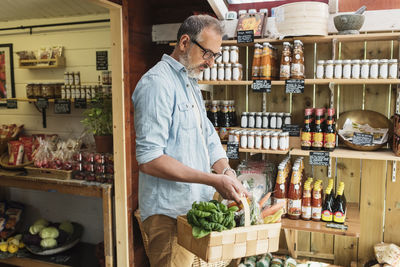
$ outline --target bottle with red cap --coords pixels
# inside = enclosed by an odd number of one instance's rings
[[[333,151],[335,147],[336,143],[336,131],[335,127],[334,118],[335,110],[332,108],[331,108],[327,110],[327,114],[328,114],[326,122],[326,127],[324,133],[324,150],[327,151]]]
[[[324,114],[324,109],[322,108],[318,108],[315,112],[315,122],[314,127],[312,130],[312,143],[311,148],[314,150],[322,150],[323,148],[323,141],[324,133],[322,125],[322,121]]]
[[[311,149],[312,141],[312,126],[311,128],[312,122],[312,114],[313,109],[312,108],[308,108],[306,109],[305,110],[305,118],[304,125],[302,129],[301,138],[301,149],[304,150],[309,150]]]

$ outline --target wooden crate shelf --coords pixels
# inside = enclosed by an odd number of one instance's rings
[[[400,161],[400,157],[396,156],[393,151],[387,149],[383,149],[376,151],[359,151],[343,148],[337,148],[332,152],[330,152],[330,157],[335,158],[359,159],[372,160],[398,161]],[[306,150],[302,150],[299,148],[293,148],[289,153],[290,155],[301,156],[309,156],[310,152]]]
[[[360,213],[359,208],[357,203],[348,203],[347,206],[346,222],[345,223],[349,228],[346,230],[335,229],[331,228],[327,228],[325,222],[308,221],[300,220],[302,219],[297,220],[293,220],[286,218],[282,219],[282,228],[285,229],[313,232],[327,234],[348,236],[355,237],[359,237],[361,232],[360,219]]]
[[[252,81],[240,80],[242,81],[199,81],[198,84],[215,85],[251,85],[252,83]]]
[[[19,62],[19,68],[26,69],[42,69],[55,68],[64,67],[65,65],[65,57],[55,57],[57,58],[49,59],[40,59],[26,60],[20,59]],[[41,64],[41,63],[45,63],[46,64]]]
[[[305,85],[329,85],[329,83],[333,83],[337,85],[362,85],[364,84],[369,85],[400,84],[400,79],[305,79]],[[217,85],[252,85],[253,81],[199,81],[198,84]],[[276,80],[272,80],[271,83],[272,86],[285,86],[285,81]]]
[[[37,102],[37,99],[29,98],[6,98],[10,100],[15,100],[21,102]],[[52,98],[47,100],[49,101],[47,102],[51,103],[55,102],[55,99]],[[75,99],[68,99],[72,102],[70,103],[74,103],[75,101]],[[87,102],[91,102],[91,99],[86,99]],[[63,98],[62,100],[64,100]]]

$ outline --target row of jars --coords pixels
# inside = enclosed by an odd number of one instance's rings
[[[202,72],[199,78],[199,80],[210,81],[222,81],[226,80],[231,81],[229,80],[237,81],[242,80],[243,75],[242,64],[237,63],[231,64],[232,63],[227,63],[225,64],[215,64],[210,68],[205,68]]]
[[[242,112],[241,117],[241,122],[240,126],[243,128],[252,128],[275,129],[282,129],[283,125],[291,125],[291,113],[275,112]]]
[[[61,98],[64,99],[91,99],[95,98],[97,93],[101,92],[106,95],[111,95],[111,86],[103,85],[104,86],[92,85],[87,85],[77,86],[73,85],[71,86],[67,85],[63,85],[62,87],[61,85]]]
[[[316,78],[321,79],[325,78],[329,79],[333,78],[338,79],[378,79],[376,78],[385,79],[389,78],[392,79],[396,79],[398,75],[398,63],[397,59],[380,59],[382,60],[374,59],[365,59],[363,60],[355,59],[353,60],[318,60],[317,63]]]
[[[80,74],[79,70],[78,72],[64,72],[64,85],[80,85],[81,83]]]
[[[240,148],[256,149],[271,150],[289,150],[289,132],[264,131],[259,131],[237,130],[231,130],[229,133],[229,137],[228,141],[234,143],[239,143]]]
[[[39,98],[60,98],[61,96],[61,91],[62,83],[30,83],[26,85],[26,92],[27,98],[32,98],[30,99]]]
[[[213,126],[218,127],[227,127],[236,126],[237,122],[235,104],[235,100],[204,100],[207,114],[207,116],[213,125]]]
[[[221,54],[222,52],[222,56],[216,59],[216,63],[220,64],[221,63],[225,64],[230,63],[234,64],[239,62],[239,50],[238,46],[222,46],[220,49]]]

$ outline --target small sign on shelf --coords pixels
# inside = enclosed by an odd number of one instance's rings
[[[285,89],[286,93],[304,93],[304,79],[290,79],[285,81]]]
[[[286,124],[288,125],[283,125],[282,127],[282,131],[285,132],[289,132],[289,136],[293,136],[298,137],[300,136],[300,127],[299,125],[291,124]]]
[[[74,106],[75,108],[82,109],[86,109],[87,107],[87,102],[85,98],[77,98],[79,99],[75,99]]]
[[[42,110],[42,109],[46,109],[48,106],[48,99],[44,98],[38,98],[36,104],[37,107]]]
[[[226,154],[229,160],[230,159],[239,159],[239,143],[235,142],[228,142],[227,145],[227,149]]]
[[[17,109],[18,107],[17,100],[11,99],[7,99],[6,101],[6,105],[7,109]]]
[[[363,146],[368,145],[372,145],[373,141],[373,136],[372,134],[368,134],[364,133],[354,132],[353,136],[352,141],[353,144]]]
[[[252,30],[244,30],[240,31],[237,31],[237,42],[240,43],[250,43],[254,42],[254,31]]]
[[[258,80],[253,80],[253,82],[252,86],[253,92],[271,93],[271,80],[266,80],[256,79]]]
[[[329,152],[318,152],[312,151],[310,152],[309,163],[310,165],[323,166],[329,166],[330,159],[330,155]]]
[[[55,99],[54,112],[56,114],[70,114],[71,112],[71,101],[68,99]]]

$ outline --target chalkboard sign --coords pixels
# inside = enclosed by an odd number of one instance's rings
[[[237,31],[237,42],[240,43],[250,43],[254,42],[254,31],[252,30],[246,30],[242,31]]]
[[[282,131],[285,132],[289,132],[289,136],[294,136],[299,137],[300,135],[300,126],[298,125],[291,124],[289,125],[283,125],[282,127]]]
[[[108,70],[108,52],[106,51],[96,51],[96,70]]]
[[[7,109],[17,109],[17,100],[13,100],[7,99],[6,102]]]
[[[228,142],[227,145],[227,152],[226,152],[228,159],[239,159],[239,143],[232,142]]]
[[[87,103],[86,99],[78,98],[80,99],[75,99],[74,106],[75,108],[86,109],[87,107]]]
[[[285,87],[286,93],[304,93],[304,79],[290,79],[285,81]]]
[[[352,139],[352,143],[356,145],[362,145],[360,146],[367,145],[372,145],[373,141],[373,136],[372,134],[368,134],[364,133],[355,132]]]
[[[44,109],[48,107],[48,99],[44,98],[38,98],[36,104],[36,106],[40,109]]]
[[[253,92],[263,92],[270,93],[271,91],[271,80],[253,80],[253,82],[252,86]]]
[[[309,162],[310,165],[325,166],[329,166],[330,157],[329,152],[315,152],[311,151],[310,153]]]
[[[71,112],[71,103],[69,99],[55,99],[54,112],[56,114],[70,114]]]

